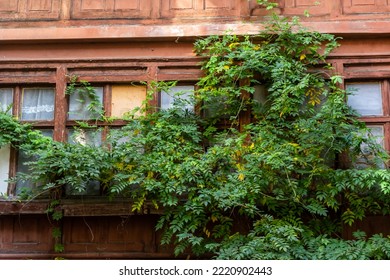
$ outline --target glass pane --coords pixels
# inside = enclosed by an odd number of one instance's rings
[[[253,99],[257,101],[258,103],[263,104],[266,102],[267,90],[265,86],[263,85],[258,85],[254,86],[254,88],[255,90],[253,94]]]
[[[101,146],[102,142],[102,134],[100,130],[92,129],[68,129],[68,142],[72,144],[76,144],[77,143],[83,145],[88,145],[96,147]],[[100,194],[100,182],[93,180],[94,181],[89,181],[85,183],[85,191],[80,192],[68,184],[65,189],[66,194],[70,196],[81,195],[87,195],[91,196]]]
[[[373,162],[375,158],[374,157],[370,148],[367,144],[362,144],[361,147],[362,154],[361,156],[356,163],[358,167],[362,168],[370,166],[370,162]],[[384,130],[383,126],[379,125],[371,125],[367,126],[370,131],[370,135],[375,139],[376,143],[380,145],[383,149],[384,147]],[[381,162],[378,167],[383,168],[385,167],[384,163]]]
[[[76,190],[69,185],[66,185],[65,189],[66,195],[73,196],[85,196],[83,195],[90,196],[96,196],[100,195],[100,182],[95,180],[91,181],[90,181],[85,184],[85,189],[84,191],[80,191]]]
[[[369,125],[367,126],[370,131],[371,135],[375,138],[376,142],[384,148],[384,130],[383,126],[380,125],[380,126]]]
[[[161,107],[162,109],[166,109],[171,108],[176,101],[181,100],[185,101],[184,108],[185,109],[192,111],[194,110],[194,106],[191,101],[191,97],[193,96],[194,92],[194,86],[176,86],[171,88],[169,92],[163,91],[161,93]]]
[[[102,134],[100,130],[90,129],[68,129],[68,142],[72,144],[76,144],[77,143],[83,145],[88,145],[97,147],[102,145]]]
[[[35,188],[39,185],[43,185],[43,183],[41,184],[34,183],[28,180],[24,181],[25,180],[18,180],[16,184],[16,195],[20,195],[23,193],[30,194],[32,193],[34,188]],[[26,163],[34,160],[34,158],[25,154],[22,150],[18,152],[18,157],[17,172],[26,173],[30,172],[29,171],[29,167]],[[52,138],[53,136],[53,129],[40,129],[40,132],[41,130],[43,136]]]
[[[133,132],[134,131],[124,130],[124,128],[117,128],[113,127],[109,129],[108,137],[109,143],[114,146],[113,148],[118,145],[124,144],[130,141],[132,136],[134,135]]]
[[[0,88],[0,111],[5,112],[6,112],[8,108],[13,102],[13,89],[11,88]],[[10,114],[12,114],[12,108],[7,112]]]
[[[381,88],[380,83],[354,83],[347,85],[347,90],[351,92],[352,94],[348,96],[348,105],[350,106],[363,116],[378,115],[383,115],[382,102]]]
[[[0,148],[0,196],[7,193],[7,190],[8,184],[6,181],[9,177],[9,170],[10,150],[10,145],[3,146],[5,147]]]
[[[143,101],[145,101],[146,97],[146,86],[119,85],[113,85],[112,88],[112,111],[111,116],[121,118],[127,112],[137,107],[141,106]]]
[[[26,166],[26,162],[32,161],[32,157],[27,156],[24,152],[20,151],[18,153],[18,157],[17,172],[26,173],[28,173],[29,169],[27,165]],[[24,193],[31,192],[33,187],[33,183],[28,180],[26,181],[22,180],[18,180],[16,184],[16,195],[21,195],[19,194]]]
[[[22,102],[22,107],[21,120],[54,120],[54,108],[55,92],[53,88],[32,88],[30,89],[23,89]]]
[[[54,133],[53,129],[40,129],[41,132],[43,136],[51,138],[53,138],[53,131]]]
[[[84,120],[93,119],[99,117],[99,116],[95,114],[90,110],[87,108],[91,105],[92,99],[79,91],[77,91],[70,95],[69,100],[69,112],[68,119],[71,120]],[[95,87],[94,89],[97,96],[99,100],[101,106],[102,107],[97,109],[99,109],[103,108],[103,88],[101,87]]]

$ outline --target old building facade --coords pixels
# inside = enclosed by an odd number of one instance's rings
[[[255,34],[260,30],[267,11],[253,0],[38,0],[0,0],[0,102],[4,108],[13,103],[12,113],[22,121],[33,122],[34,126],[58,141],[68,141],[77,118],[72,118],[72,113],[80,112],[64,92],[70,76],[75,75],[93,84],[100,96],[107,115],[120,118],[121,114],[141,104],[145,97],[148,84],[156,80],[178,80],[181,86],[192,88],[202,73],[199,68],[199,58],[193,53],[193,43],[197,38],[215,34],[222,35],[229,29],[236,34]],[[93,199],[72,197],[65,199],[61,208],[64,216],[62,222],[64,253],[58,254],[53,251],[52,224],[46,215],[47,201],[20,202],[8,199],[0,199],[0,258],[52,258],[59,255],[66,258],[169,258],[173,256],[171,249],[160,246],[158,233],[154,228],[159,213],[149,208],[142,214],[132,215],[128,201],[108,201],[95,195]],[[310,17],[302,17],[303,24],[321,32],[331,33],[341,37],[341,45],[330,57],[330,61],[339,74],[344,77],[344,86],[358,88],[358,98],[351,103],[380,137],[382,146],[390,150],[390,0],[345,0],[325,1],[303,0],[280,0],[276,13],[287,16],[301,16],[309,11]],[[22,168],[23,156],[8,146],[0,149],[0,192],[10,197],[17,197],[25,186],[9,184],[5,180]],[[371,230],[387,230],[381,217],[372,217],[365,226]],[[119,120],[101,125],[104,129],[96,141],[106,138],[107,129],[124,124]],[[164,106],[164,96],[157,94],[152,102],[157,106]],[[346,238],[350,235],[351,229],[345,229]],[[82,119],[89,119],[86,114]]]

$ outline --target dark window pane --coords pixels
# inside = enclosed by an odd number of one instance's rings
[[[72,186],[68,185],[65,188],[66,195],[71,196],[99,196],[100,194],[100,183],[99,181],[93,180],[94,181],[89,181],[86,183],[85,184],[85,189],[84,191],[80,191],[73,188]]]

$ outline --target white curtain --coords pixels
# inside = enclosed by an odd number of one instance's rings
[[[0,88],[0,111],[5,112],[7,109],[9,105],[13,103],[13,89],[9,88]],[[7,112],[10,114],[12,114],[12,110],[11,110]]]
[[[33,89],[24,89],[22,99],[22,109],[21,120],[54,120],[54,110],[55,96],[55,92],[53,88],[35,88]]]
[[[1,148],[0,149],[0,196],[7,193],[7,190],[8,184],[6,181],[9,177],[9,170],[10,150],[10,146],[8,145]]]

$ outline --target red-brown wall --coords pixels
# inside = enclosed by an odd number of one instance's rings
[[[255,0],[135,0],[50,0],[46,1],[24,0],[0,0],[0,84],[31,83],[64,83],[64,74],[75,74],[92,82],[140,80],[180,80],[193,81],[200,77],[199,60],[194,54],[192,46],[195,38],[214,34],[222,36],[228,29],[237,34],[254,34],[263,28],[262,23],[267,12],[264,8],[257,5]],[[79,201],[65,202],[62,208],[65,217],[57,224],[52,222],[45,213],[48,201],[24,203],[0,199],[0,258],[52,258],[60,256],[66,258],[173,258],[172,249],[159,246],[159,234],[154,229],[159,213],[132,214],[128,203],[83,203]],[[288,16],[302,15],[308,10],[310,17],[302,17],[303,24],[318,31],[332,33],[343,37],[340,48],[333,53],[330,60],[339,74],[350,80],[390,78],[390,2],[383,0],[342,0],[328,1],[300,0],[281,0],[277,13]],[[390,233],[388,218],[375,217],[368,219],[365,224],[357,224],[354,229],[361,228],[373,233],[380,231]],[[59,226],[63,233],[62,240],[65,250],[62,254],[53,252],[54,242],[51,232],[54,226]],[[344,236],[350,239],[352,229],[346,227]]]

